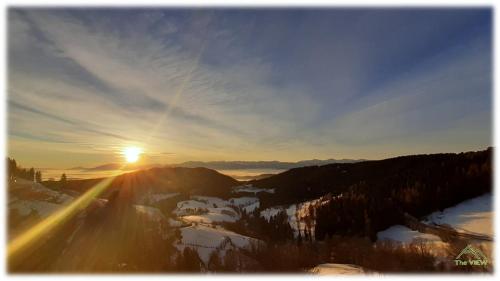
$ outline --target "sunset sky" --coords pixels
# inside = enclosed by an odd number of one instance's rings
[[[93,9],[11,9],[8,15],[8,154],[24,166],[67,168],[78,166],[88,167],[123,161],[121,151],[130,145],[143,149],[142,163],[175,163],[192,160],[272,160],[293,161],[317,158],[377,159],[406,154],[479,150],[491,145],[492,123],[492,13],[490,9],[406,10],[360,9],[253,10]]]

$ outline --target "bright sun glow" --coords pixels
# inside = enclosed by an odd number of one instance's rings
[[[123,153],[127,162],[129,163],[133,163],[137,161],[138,160],[141,153],[142,153],[142,149],[138,147],[135,147],[131,146],[133,147],[128,147],[124,148]]]

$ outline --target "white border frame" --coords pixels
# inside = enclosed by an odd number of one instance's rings
[[[81,275],[73,274],[69,275],[63,274],[27,275],[9,275],[6,271],[6,193],[5,163],[7,148],[7,118],[6,113],[7,95],[6,88],[7,74],[6,70],[7,62],[6,39],[7,24],[6,19],[8,6],[33,6],[54,7],[63,6],[68,7],[72,6],[115,7],[125,6],[130,7],[162,6],[179,7],[260,7],[265,8],[284,7],[368,7],[372,8],[403,7],[493,7],[493,51],[493,81],[499,81],[499,74],[495,71],[500,57],[495,55],[500,42],[500,24],[495,15],[496,5],[494,1],[466,1],[462,0],[454,1],[431,0],[413,1],[409,0],[391,1],[366,1],[360,0],[340,1],[316,0],[310,1],[296,0],[280,1],[272,0],[268,1],[262,0],[216,1],[174,0],[168,1],[134,0],[125,2],[105,0],[106,1],[90,0],[83,1],[39,0],[6,0],[0,10],[0,42],[3,52],[0,59],[0,87],[2,94],[0,108],[0,128],[1,136],[0,141],[3,148],[0,151],[0,205],[3,211],[1,215],[0,247],[2,258],[0,265],[0,270],[4,278],[27,279],[70,278],[74,280],[83,280],[88,278],[107,279],[125,278],[132,279],[169,278],[169,280],[194,279],[215,280],[233,278],[275,280],[282,280],[320,278],[338,278],[350,280],[364,278],[376,278],[376,276],[321,276],[285,274],[269,275],[258,274],[254,275],[244,274],[214,275],[149,275],[145,274],[117,275],[101,275],[95,274]],[[486,278],[491,279],[497,275],[497,267],[492,275],[479,276],[480,275],[420,274],[384,275],[383,278],[395,280],[423,278],[438,279]],[[495,82],[493,82],[493,126],[492,130],[494,153],[494,167],[498,167],[499,153],[497,143],[500,133],[496,125],[499,124],[500,114],[496,113],[500,106],[500,99],[496,98],[496,91]],[[494,180],[494,192],[495,210],[499,202],[499,197],[495,196],[498,186],[498,182]],[[494,222],[495,234],[498,233],[498,216],[494,215]],[[493,260],[498,256],[498,246],[496,242],[494,246],[495,252]],[[499,170],[495,168],[494,179],[498,178]]]

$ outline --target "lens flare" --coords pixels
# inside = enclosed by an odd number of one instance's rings
[[[8,258],[12,255],[35,242],[46,235],[57,226],[60,225],[72,217],[90,204],[90,202],[105,190],[109,185],[113,181],[114,177],[109,177],[98,183],[77,199],[67,206],[51,215],[36,225],[25,232],[8,244],[7,251]]]

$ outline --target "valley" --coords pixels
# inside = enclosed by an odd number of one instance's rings
[[[433,234],[413,230],[405,225],[402,214],[407,212],[418,218],[423,224],[447,227],[457,232],[479,234],[493,237],[492,224],[493,215],[490,174],[491,150],[458,154],[410,156],[384,160],[353,163],[341,163],[292,169],[263,179],[240,182],[207,168],[155,168],[121,175],[109,180],[109,186],[72,216],[65,218],[42,237],[37,238],[9,257],[9,269],[14,272],[130,272],[295,272],[325,274],[378,274],[397,271],[396,268],[423,271],[454,271],[451,256],[464,244],[473,243],[491,257],[493,242],[451,238],[447,240]],[[9,181],[9,242],[14,241],[30,230],[48,221],[85,193],[91,192],[102,179],[36,182],[20,178]],[[399,262],[403,255],[406,260],[421,259],[425,267]],[[377,255],[382,253],[395,265],[377,263]],[[365,251],[366,257],[357,256],[356,251]],[[453,190],[455,198],[450,198],[446,190]],[[474,182],[476,189],[466,188]],[[492,271],[491,267],[478,269]]]

